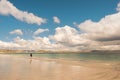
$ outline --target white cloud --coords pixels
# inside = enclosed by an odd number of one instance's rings
[[[120,21],[119,23],[120,17],[120,12],[116,13],[111,15],[109,15],[104,18],[103,18],[98,22],[94,22],[90,20],[87,20],[79,25],[79,28],[85,32],[86,37],[93,40],[104,41],[119,40],[120,40],[119,29],[120,31]]]
[[[88,39],[85,37],[84,36],[84,35],[79,33],[79,30],[75,30],[77,29],[71,27],[67,25],[63,27],[60,27],[56,28],[55,34],[50,36],[49,35],[50,39],[54,40],[57,44],[64,46],[61,48],[63,49],[67,48],[67,50],[81,50],[86,48],[83,46],[89,45],[95,42],[96,41],[92,41]]]
[[[47,29],[39,29],[41,28],[37,29],[34,33],[34,35],[40,35],[38,34],[42,33],[46,31],[50,31]]]
[[[21,47],[17,44],[12,42],[8,42],[0,41],[0,49],[12,49],[19,48]]]
[[[14,30],[9,33],[12,34],[23,35],[23,34],[22,30],[18,29]]]
[[[71,51],[76,50],[76,48],[68,47],[59,43],[58,44],[54,43],[51,43],[49,38],[45,37],[41,38],[43,37],[34,37],[34,40],[26,40],[22,39],[19,37],[18,37],[14,39],[14,44],[20,45],[18,46],[22,49],[33,50],[50,50],[54,51],[63,50],[68,50],[66,51],[73,50]]]
[[[52,39],[58,44],[64,45],[65,46],[69,49],[71,49],[71,47],[75,49],[81,50],[82,49],[92,50],[96,49],[100,49],[104,50],[109,49],[120,49],[120,36],[119,32],[120,28],[120,21],[119,23],[120,17],[120,12],[110,15],[108,15],[103,18],[99,21],[98,22],[94,22],[91,20],[86,20],[85,22],[81,23],[78,25],[80,29],[81,30],[79,30],[76,29],[66,25],[67,26],[61,27],[56,28],[55,34],[49,37]],[[81,33],[80,31],[81,31],[83,32]]]
[[[120,11],[120,2],[119,2],[116,9],[119,13]]]
[[[60,19],[58,17],[54,16],[53,19],[55,23],[59,24],[60,23]]]
[[[66,25],[67,26],[61,27],[56,28],[56,31],[54,36],[51,36],[51,38],[53,38],[56,42],[57,40],[57,44],[59,42],[60,43],[69,44],[67,43],[72,44],[72,42],[73,44],[72,39],[75,39],[73,37],[77,35],[77,30],[75,30],[75,29],[71,27]]]
[[[34,37],[34,40],[26,40],[22,39],[19,37],[18,37],[14,39],[14,43],[18,44],[18,46],[19,44],[21,48],[22,47],[24,49],[37,50],[47,50],[52,48],[51,43],[49,40],[49,38],[45,37],[41,38],[43,37]]]
[[[92,47],[93,48],[95,46],[94,50],[95,49],[101,49],[105,50],[103,49],[113,50],[117,49],[120,50],[120,36],[119,32],[120,28],[120,21],[119,23],[120,17],[120,12],[110,15],[107,16],[103,18],[98,22],[94,22],[90,20],[87,20],[79,25],[80,30],[81,30],[85,33],[80,34],[84,36],[83,37],[92,41],[93,42],[91,45],[91,43],[88,45],[86,46],[90,48]]]
[[[27,11],[22,11],[16,8],[12,3],[7,0],[0,0],[0,14],[3,15],[10,15],[17,19],[21,21],[23,21],[29,24],[34,24],[41,25],[41,24],[46,22],[46,19],[44,19],[40,17],[36,16],[32,13],[28,13]]]

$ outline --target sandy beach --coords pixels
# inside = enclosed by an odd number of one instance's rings
[[[117,62],[102,62],[84,61],[72,61],[61,59],[50,59],[37,59],[33,58],[19,57],[7,55],[0,55],[0,80],[119,80],[120,78],[120,64]]]

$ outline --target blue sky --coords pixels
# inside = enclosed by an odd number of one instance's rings
[[[10,15],[6,15],[0,14],[0,28],[1,26],[0,33],[0,40],[3,41],[10,42],[8,41],[13,41],[14,38],[18,36],[17,34],[12,34],[11,36],[10,32],[16,29],[19,29],[23,31],[24,33],[24,35],[19,35],[19,36],[24,39],[31,39],[33,38],[32,33],[33,32],[40,28],[44,29],[48,29],[50,30],[43,33],[39,34],[39,37],[44,37],[44,36],[48,37],[50,35],[54,35],[55,33],[55,29],[58,27],[62,27],[66,25],[68,25],[72,27],[73,28],[78,29],[76,25],[72,24],[75,22],[77,24],[83,23],[85,21],[90,19],[91,20],[95,22],[99,22],[102,18],[108,15],[110,15],[118,12],[116,10],[117,5],[119,2],[119,0],[36,0],[38,1],[32,0],[9,0],[10,3],[14,5],[13,6],[22,11],[25,11],[29,13],[33,13],[34,15],[39,17],[41,18],[45,18],[46,20],[46,22],[40,25],[36,24],[37,23],[31,24],[30,24],[24,21],[22,21]],[[53,21],[53,17],[56,16],[60,21],[60,23],[56,23]],[[0,0],[1,1],[3,0]]]
[[[31,1],[27,0],[8,0],[12,3],[19,9],[23,11],[26,11],[34,13],[36,15],[47,19],[47,23],[44,24],[39,26],[38,25],[34,25],[28,24],[24,22],[17,20],[11,16],[4,16],[0,15],[0,19],[1,24],[0,25],[2,28],[0,31],[0,35],[2,40],[7,40],[4,38],[8,37],[11,38],[12,36],[7,33],[13,30],[19,28],[23,30],[23,29],[27,31],[29,29],[33,31],[40,27],[41,28],[46,28],[50,29],[50,34],[52,34],[54,33],[54,29],[59,26],[69,25],[73,26],[73,22],[80,23],[88,19],[92,19],[94,21],[98,21],[103,17],[109,14],[112,14],[116,12],[116,9],[115,11],[116,6],[119,1],[120,0],[91,0],[69,0],[40,0],[36,1],[32,0]],[[61,22],[60,24],[55,24],[52,19],[53,16],[56,16],[60,18]],[[28,36],[26,35],[27,36],[22,36],[24,37]],[[47,33],[42,34],[45,35],[45,34]]]

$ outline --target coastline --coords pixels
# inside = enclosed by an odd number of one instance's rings
[[[0,54],[0,76],[1,80],[74,80],[105,80],[110,78],[110,80],[116,76],[117,75],[119,75],[120,69],[120,65],[117,61],[117,63],[100,62],[84,61],[71,61],[63,59],[55,59],[35,58],[25,57],[15,56]],[[117,79],[116,80],[120,77],[119,76],[115,78]],[[104,76],[105,75],[107,76]]]

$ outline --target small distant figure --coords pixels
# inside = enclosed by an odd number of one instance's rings
[[[30,53],[30,57],[32,57],[32,53]]]

